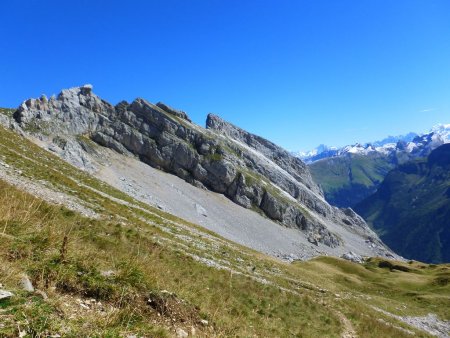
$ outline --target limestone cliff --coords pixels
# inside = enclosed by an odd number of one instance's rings
[[[15,120],[24,130],[54,141],[58,146],[66,139],[72,154],[82,153],[83,145],[76,140],[78,136],[85,136],[99,144],[121,153],[135,155],[142,161],[154,167],[176,175],[196,186],[223,194],[242,207],[253,209],[282,224],[302,231],[310,242],[315,244],[322,243],[330,247],[344,245],[345,239],[340,236],[339,229],[344,228],[361,236],[361,240],[376,248],[382,254],[388,252],[383,245],[360,217],[350,210],[341,210],[331,206],[324,200],[321,190],[314,182],[307,167],[303,162],[280,147],[261,137],[249,133],[211,114],[207,118],[206,129],[192,123],[186,113],[172,108],[162,103],[155,105],[139,98],[130,103],[123,101],[115,106],[101,99],[92,92],[92,86],[88,85],[62,91],[57,97],[25,100],[13,115]]]

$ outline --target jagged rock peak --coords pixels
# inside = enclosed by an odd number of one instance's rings
[[[191,122],[191,120],[188,116],[186,112],[179,110],[173,108],[169,106],[162,102],[158,102],[157,104],[156,102],[156,106],[168,113]]]
[[[232,124],[227,122],[218,116],[212,113],[210,113],[207,115],[206,124],[206,128],[208,129],[219,130],[223,129],[225,125],[228,125],[232,126]]]
[[[271,142],[257,135],[252,134],[224,120],[218,116],[211,113],[207,116],[206,124],[206,128],[212,130],[220,132],[222,134],[232,138],[245,144],[261,152],[265,155],[269,155],[275,151],[283,153],[283,156],[285,152],[287,156],[292,156],[285,151],[285,150]],[[297,162],[302,163],[301,160]]]
[[[305,166],[301,160],[299,160],[290,154],[285,150],[272,142],[264,138],[246,131],[224,120],[218,116],[214,114],[210,113],[207,117],[206,124],[206,129],[214,130],[219,132],[238,141],[242,142],[255,149],[262,152],[265,156],[269,155],[269,156],[275,152],[281,155],[288,157],[305,167]]]
[[[252,136],[263,140],[272,143],[256,135],[254,135],[236,126],[231,123],[226,121],[217,115],[212,113],[208,113],[206,123],[206,128],[212,130],[219,131],[224,134],[233,138],[243,141],[251,135]]]
[[[126,111],[129,105],[130,104],[126,101],[124,100],[120,102],[115,106],[115,109],[117,113],[122,113]]]
[[[206,124],[206,128],[220,133],[248,146],[249,147],[261,153],[279,166],[293,177],[297,181],[302,183],[309,189],[321,196],[323,195],[321,190],[313,180],[307,167],[300,159],[292,155],[286,150],[270,141],[259,136],[248,132],[226,121],[214,114],[210,113],[207,117]]]

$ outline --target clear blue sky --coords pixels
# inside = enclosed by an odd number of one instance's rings
[[[24,0],[0,2],[1,49],[0,54],[0,106],[17,107],[23,99],[59,93],[60,89],[90,83],[94,85],[94,92],[114,104],[123,99],[130,101],[137,97],[143,97],[153,102],[162,101],[186,111],[197,124],[204,125],[207,112],[213,112],[242,127],[267,138],[291,150],[307,150],[319,144],[338,145],[375,140],[391,134],[425,130],[438,122],[450,123],[450,1],[418,0],[340,0],[252,1],[238,0],[82,1],[51,1]]]

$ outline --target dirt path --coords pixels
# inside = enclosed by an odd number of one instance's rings
[[[337,315],[343,326],[343,331],[341,335],[341,338],[357,338],[358,336],[351,322],[344,314],[339,311],[335,310],[335,314]]]

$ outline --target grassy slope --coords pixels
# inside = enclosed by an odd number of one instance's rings
[[[5,115],[8,116],[12,116],[15,110],[16,109],[6,108],[0,108],[0,113]]]
[[[343,207],[352,207],[375,191],[379,183],[381,183],[385,176],[394,166],[387,157],[379,155],[367,155],[367,156],[351,154],[345,156],[323,159],[308,165],[315,181],[320,184],[324,192],[326,198],[331,204]]]
[[[199,336],[263,336],[284,337],[338,336],[348,328],[342,317],[348,317],[357,334],[365,337],[406,336],[403,332],[378,320],[382,319],[402,327],[406,326],[372,309],[371,304],[398,314],[421,315],[433,312],[449,320],[449,305],[448,266],[418,268],[410,272],[392,271],[380,268],[373,262],[364,267],[334,258],[319,258],[310,262],[286,264],[231,243],[200,229],[194,225],[140,203],[80,171],[15,134],[0,127],[0,160],[21,171],[23,176],[43,181],[94,206],[101,218],[97,220],[87,219],[62,207],[49,205],[0,181],[0,283],[17,294],[10,301],[0,301],[0,321],[6,325],[0,328],[0,336],[16,336],[19,328],[32,334],[59,333],[68,336],[117,336],[131,333],[152,336],[171,335],[177,326],[189,331],[193,325]],[[29,294],[19,290],[17,283],[22,273],[27,273],[37,289],[44,291],[48,296],[46,300],[37,294]],[[102,303],[103,310],[85,310],[77,303],[76,298],[83,300],[92,298]],[[227,268],[219,270],[199,262],[199,257]],[[100,271],[115,271],[113,276],[103,276]],[[150,296],[154,301],[156,310],[146,303]],[[198,323],[201,318],[210,321],[206,327]],[[169,295],[162,290],[169,290],[174,295]],[[418,331],[417,336],[427,336]]]
[[[450,262],[450,163],[432,164],[426,159],[421,159],[404,164],[390,172],[375,195],[371,196],[356,207],[357,212],[361,214],[380,235],[380,236],[393,250],[406,257],[432,262]],[[435,150],[432,154],[443,160],[448,159],[450,155],[442,153],[442,147]],[[443,146],[449,148],[450,144]]]

